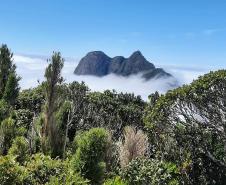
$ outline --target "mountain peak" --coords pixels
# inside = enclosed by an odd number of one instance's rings
[[[163,70],[161,71],[157,69],[156,69],[154,65],[145,59],[145,58],[139,50],[134,52],[133,52],[131,56],[129,58],[125,58],[122,56],[118,56],[111,58],[101,51],[95,51],[89,52],[86,56],[81,59],[79,63],[74,72],[75,74],[80,75],[85,75],[104,76],[112,73],[115,74],[122,76],[127,76],[140,73],[145,73],[147,74],[143,77],[146,79],[155,78],[153,77],[160,76],[167,76],[163,74],[167,73]],[[147,72],[152,72],[148,75]]]
[[[133,59],[140,58],[144,58],[144,57],[140,51],[138,50],[134,52],[133,52],[131,56],[128,58],[135,58]]]
[[[136,56],[137,54],[139,57],[139,55],[143,56],[140,50],[136,50],[138,51],[135,51],[131,54]]]
[[[92,56],[93,55],[98,56],[102,55],[101,56],[105,55],[103,56],[108,56],[102,51],[92,51],[88,53],[87,52],[87,56]]]
[[[102,76],[107,75],[108,69],[109,64],[111,60],[111,58],[107,56],[104,52],[100,51],[91,51],[93,52],[89,52],[86,56],[82,58],[75,70],[74,73],[78,75],[89,75]]]
[[[111,58],[107,56],[104,52],[100,51],[92,51],[88,53],[87,54],[84,58],[86,57],[87,58],[91,60],[97,60],[101,61],[108,60]]]

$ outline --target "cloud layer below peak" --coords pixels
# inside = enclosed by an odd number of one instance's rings
[[[147,100],[148,95],[149,95],[153,92],[158,91],[164,93],[168,90],[173,88],[172,84],[176,84],[175,77],[179,85],[186,84],[191,82],[199,76],[209,71],[209,69],[205,69],[197,67],[189,67],[174,65],[169,66],[165,65],[159,66],[157,67],[162,67],[168,72],[172,74],[175,78],[160,79],[156,79],[145,81],[141,77],[141,75],[133,75],[129,77],[123,77],[112,74],[108,75],[104,77],[84,76],[78,76],[73,74],[73,72],[78,63],[78,60],[66,59],[62,72],[62,76],[63,76],[66,82],[79,81],[79,82],[84,81],[88,85],[91,90],[96,91],[103,91],[107,89],[114,89],[119,92],[124,92],[133,93],[136,95],[140,95],[143,99]],[[38,85],[38,81],[43,81],[45,69],[48,65],[46,57],[31,56],[19,55],[14,55],[14,61],[17,67],[17,72],[22,78],[20,85],[22,89],[32,88]]]

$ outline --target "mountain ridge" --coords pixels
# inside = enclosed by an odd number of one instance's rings
[[[160,68],[156,68],[154,64],[150,63],[142,54],[139,50],[134,52],[127,58],[126,58],[122,56],[116,56],[112,58],[108,56],[102,51],[93,51],[86,54],[86,56],[81,59],[74,72],[74,74],[79,75],[92,75],[101,77],[112,73],[117,75],[124,76],[128,76],[140,73],[143,73],[142,77],[147,80],[154,78],[172,77],[172,75],[164,71],[164,69]]]

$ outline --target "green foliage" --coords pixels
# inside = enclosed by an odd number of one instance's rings
[[[13,63],[13,55],[6,45],[2,45],[0,49],[0,99],[2,99],[2,98],[8,103],[13,106],[15,102],[19,92],[19,87],[18,83],[20,79],[21,78],[17,76],[15,71],[16,67]]]
[[[9,114],[10,108],[6,101],[4,100],[0,100],[0,122],[4,120],[6,117],[7,119],[7,117]]]
[[[109,179],[104,182],[104,185],[128,185],[128,183],[120,178],[121,177],[117,176],[112,179]]]
[[[22,126],[18,126],[16,121],[13,115],[11,115],[13,116],[8,118],[4,120],[3,120],[0,126],[0,154],[6,155],[8,151],[8,150],[11,146],[13,141],[16,136],[21,136],[25,135],[26,131],[26,128]]]
[[[16,121],[16,123],[17,127],[24,128],[26,133],[29,129],[33,120],[33,117],[34,115],[30,110],[26,109],[17,109],[19,110],[15,110],[14,113],[14,118]]]
[[[71,106],[70,102],[66,101],[60,106],[60,107],[57,113],[56,114],[56,118],[59,130],[63,135],[66,129],[66,125],[68,120],[68,116]]]
[[[58,176],[51,176],[49,183],[46,184],[49,185],[63,185],[61,184],[68,185],[88,185],[88,182],[90,181],[83,179],[85,178],[82,178],[79,174],[74,172],[74,170],[73,170],[69,167],[68,169],[63,172]]]
[[[20,163],[21,164],[22,164],[28,160],[29,152],[29,147],[28,142],[25,138],[20,136],[21,137],[16,137],[13,142],[11,147],[8,152],[9,155],[15,156],[16,161]]]
[[[98,127],[102,127],[112,131],[112,138],[115,140],[119,139],[123,134],[123,128],[129,125],[134,126],[139,129],[143,130],[144,126],[143,121],[143,111],[145,106],[145,102],[138,96],[133,95],[135,94],[121,93],[117,93],[113,91],[106,90],[106,91],[102,93],[98,92],[90,93],[86,96],[88,96],[88,105],[85,106],[85,110],[83,114],[83,125],[89,128]]]
[[[15,65],[13,65],[12,61],[14,60],[12,59],[13,55],[9,49],[8,49],[7,45],[2,45],[0,48],[0,99],[1,99],[3,95],[5,90],[5,85],[6,87],[8,77],[11,72],[15,71]]]
[[[122,177],[128,181],[130,185],[141,185],[139,184],[146,185],[151,185],[149,184],[156,185],[163,184],[178,185],[179,183],[178,178],[179,174],[178,169],[175,164],[169,163],[165,163],[165,162],[153,159],[140,158],[136,158],[138,159],[133,160],[129,163],[127,167],[122,170]]]
[[[73,160],[74,167],[86,178],[90,180],[92,184],[100,184],[103,180],[106,166],[105,159],[106,156],[109,139],[109,135],[105,129],[101,128],[94,128],[79,135],[75,138],[76,142],[77,149]]]
[[[1,123],[0,128],[0,154],[6,155],[8,151],[8,149],[11,147],[14,137],[15,139],[16,133],[15,121],[11,118],[7,118],[9,119],[6,119]]]
[[[138,97],[131,94],[116,93],[115,91],[105,91],[104,93],[96,92],[90,92],[87,86],[83,83],[73,82],[74,83],[63,85],[62,96],[69,106],[67,108],[63,105],[60,106],[60,110],[57,116],[61,119],[60,123],[60,127],[65,130],[67,121],[69,116],[70,124],[67,137],[69,141],[73,141],[76,132],[81,131],[88,130],[92,128],[98,127],[102,127],[112,131],[112,136],[114,140],[118,139],[122,136],[123,130],[126,125],[133,125],[138,128],[143,129],[144,124],[142,119],[145,103],[138,95]]]
[[[88,181],[84,180],[82,177],[77,174],[73,175],[68,175],[67,173],[67,175],[62,177],[62,175],[59,177],[53,176],[55,177],[51,177],[50,182],[45,185],[88,185]]]
[[[220,70],[215,72],[211,72],[205,75],[200,77],[189,85],[185,85],[179,88],[170,91],[158,98],[153,107],[151,104],[146,110],[145,123],[148,128],[150,138],[155,146],[155,150],[159,155],[159,157],[176,162],[179,166],[183,166],[187,161],[191,161],[188,169],[183,171],[189,179],[187,183],[194,184],[225,184],[226,157],[222,157],[226,155],[226,130],[221,128],[226,128],[225,119],[226,96],[225,92],[226,86],[226,70]]]
[[[16,109],[28,110],[33,113],[39,114],[40,113],[45,100],[44,91],[43,85],[39,85],[38,87],[31,89],[24,90],[20,92],[15,105]]]
[[[10,156],[0,156],[0,181],[1,185],[11,185],[15,184],[18,185],[22,185],[26,184],[27,180],[26,180],[28,176],[27,171],[24,167],[20,166],[19,163],[17,163],[14,157]]]
[[[61,76],[61,71],[63,67],[64,63],[64,59],[62,58],[60,53],[56,53],[54,52],[52,56],[52,58],[47,68],[46,67],[45,75],[46,81],[44,84],[45,99],[46,101],[44,115],[45,113],[45,119],[42,131],[42,146],[44,152],[46,153],[50,151],[52,157],[61,156],[62,156],[63,141],[60,136],[58,138],[59,133],[59,129],[57,123],[56,117],[56,113],[62,103],[61,92],[62,89],[60,85],[62,83],[63,79]]]
[[[17,77],[15,73],[10,73],[8,77],[7,84],[6,82],[5,90],[3,95],[3,99],[11,105],[14,105],[16,101],[16,99],[19,93],[20,87],[19,89],[19,84],[18,84],[20,79],[21,78]]]
[[[0,178],[1,184],[6,185],[12,184],[25,185],[36,184],[34,185],[50,184],[48,185],[55,184],[78,185],[78,184],[87,185],[88,181],[83,179],[80,175],[76,173],[70,168],[69,169],[68,161],[64,162],[57,160],[53,160],[49,157],[41,154],[35,154],[29,162],[25,166],[21,166],[17,163],[15,158],[10,155],[5,156],[0,158]]]
[[[60,184],[71,185],[87,185],[88,181],[82,178],[79,174],[74,172],[74,170],[70,168],[70,164],[69,161],[63,161],[55,159],[55,161],[48,156],[44,156],[43,154],[35,154],[22,166],[17,162],[14,156],[10,155],[4,156],[0,156],[0,181],[2,185],[9,185],[13,184],[24,185],[44,185],[42,184],[50,185],[57,184],[62,185]]]
[[[31,157],[31,158],[27,163],[25,166],[29,173],[29,178],[32,183],[32,184],[36,184],[39,185],[47,183],[50,180],[51,176],[58,176],[62,173],[64,169],[64,165],[62,161],[58,160],[54,160],[49,157],[42,154],[36,154]]]
[[[89,88],[84,84],[86,83],[82,82],[80,83],[75,81],[67,85],[66,84],[65,93],[65,99],[67,106],[65,113],[67,113],[67,121],[64,123],[67,123],[67,126],[64,124],[68,130],[68,133],[66,137],[70,140],[68,141],[73,141],[75,135],[77,131],[82,130],[86,130],[87,128],[86,126],[82,126],[84,125],[82,120],[86,117],[84,112],[88,104],[87,99],[87,95],[89,91]]]
[[[79,173],[76,173],[71,167],[70,161],[68,160],[63,161],[58,159],[52,159],[48,156],[46,156],[42,154],[36,154],[32,156],[32,157],[25,166],[27,171],[28,171],[27,179],[25,179],[31,183],[31,184],[40,185],[44,184],[49,185],[57,184],[62,185],[60,184],[71,185],[87,185],[88,181],[82,178]]]
[[[69,84],[63,84],[62,71],[64,60],[59,53],[54,53],[45,72],[46,81],[36,88],[20,91],[18,83],[20,79],[16,73],[16,67],[13,63],[13,55],[6,45],[1,45],[0,50],[0,176],[0,184],[7,185],[11,184],[26,185],[31,184],[40,185],[45,184],[50,185],[57,184],[76,185],[80,184],[131,185],[167,184],[171,185],[184,184],[217,184],[222,185],[226,184],[226,124],[225,120],[226,104],[226,69],[212,72],[200,77],[189,85],[185,85],[179,88],[169,91],[164,96],[156,92],[150,95],[148,104],[133,94],[123,93],[107,90],[103,92],[91,92],[84,83],[73,82]],[[134,131],[123,136],[123,131],[126,126],[131,126],[135,127]],[[142,134],[136,133],[135,129],[144,131],[149,134],[148,138]],[[127,159],[120,169],[119,161],[123,159]],[[119,141],[124,141],[124,147],[120,147]],[[113,142],[110,138],[109,134],[105,129],[110,130]],[[58,157],[62,157],[61,161]]]

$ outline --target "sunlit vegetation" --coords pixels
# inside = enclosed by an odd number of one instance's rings
[[[200,184],[211,184],[222,185],[226,184],[226,69],[212,72],[200,77],[192,83],[170,91],[161,96],[158,92],[150,95],[148,102],[143,101],[140,96],[132,94],[124,94],[109,90],[102,92],[91,92],[85,83],[73,82],[69,84],[65,83],[61,73],[64,64],[64,60],[59,52],[53,53],[45,72],[45,81],[35,88],[20,91],[19,84],[20,78],[16,72],[16,67],[13,61],[13,55],[6,45],[2,45],[0,49],[0,184],[37,185],[41,184],[52,185],[58,184],[73,185],[125,185]]]

